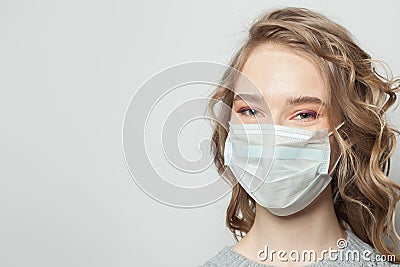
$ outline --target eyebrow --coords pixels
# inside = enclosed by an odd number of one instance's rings
[[[326,105],[320,98],[311,96],[299,96],[295,97],[291,97],[287,99],[287,105],[295,105],[308,103],[313,104],[317,104],[325,106]]]
[[[295,97],[289,97],[286,102],[287,105],[312,104],[317,104],[325,106],[326,105],[320,98],[311,96],[297,96]],[[258,103],[264,102],[265,101],[262,95],[256,94],[236,94],[233,101],[242,101],[240,100]]]
[[[246,101],[260,103],[264,101],[265,101],[262,95],[256,94],[236,94],[233,101]]]

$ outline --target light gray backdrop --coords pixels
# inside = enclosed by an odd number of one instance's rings
[[[400,75],[399,1],[140,1],[75,1],[13,1],[1,0],[0,5],[0,110],[1,117],[0,149],[0,266],[195,266],[205,261],[227,244],[233,244],[234,240],[224,224],[225,211],[229,197],[202,208],[194,209],[179,209],[161,204],[143,193],[130,176],[124,160],[122,145],[122,125],[126,109],[133,95],[143,82],[154,74],[172,65],[198,60],[227,63],[246,33],[246,28],[263,9],[288,5],[307,7],[321,12],[347,27],[374,58],[386,60],[395,75]],[[398,149],[394,158],[392,179],[400,178],[399,153]],[[400,128],[400,115],[398,110],[389,117],[396,126]],[[194,149],[190,139],[186,139],[186,147]],[[146,116],[138,111],[137,116]]]

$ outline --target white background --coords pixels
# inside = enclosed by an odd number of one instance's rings
[[[125,165],[122,149],[122,126],[125,111],[133,94],[145,80],[157,72],[172,65],[198,60],[227,63],[239,46],[251,21],[265,9],[289,5],[307,7],[321,12],[348,28],[367,51],[375,58],[384,60],[390,65],[394,75],[400,75],[399,1],[157,1],[75,1],[11,1],[1,0],[0,5],[0,88],[0,266],[195,266],[201,264],[225,246],[235,241],[224,224],[225,211],[229,197],[206,207],[195,209],[178,209],[163,205],[144,194],[131,178]],[[399,180],[399,148],[393,160],[392,178]],[[398,110],[389,117],[395,126],[400,127],[400,115]]]

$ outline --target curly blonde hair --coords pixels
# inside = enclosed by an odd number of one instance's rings
[[[223,103],[228,107],[232,107],[233,97],[232,89],[235,77],[233,70],[241,71],[248,57],[254,48],[262,44],[273,43],[288,47],[312,57],[321,71],[328,89],[328,116],[331,120],[338,115],[346,122],[339,131],[333,130],[342,156],[333,176],[332,183],[332,190],[336,197],[334,202],[335,212],[342,227],[350,226],[358,237],[375,248],[383,255],[396,255],[395,263],[400,261],[396,245],[399,238],[394,226],[395,207],[399,199],[400,186],[388,177],[390,169],[390,158],[394,151],[396,143],[396,134],[400,132],[387,124],[386,112],[396,101],[396,92],[400,90],[399,80],[378,74],[374,66],[375,61],[362,49],[356,44],[352,36],[346,29],[322,15],[304,8],[283,8],[262,14],[250,27],[248,38],[230,62],[230,66],[221,79],[221,84],[212,95],[209,110],[215,119],[212,140],[212,149],[214,156],[214,162],[220,175],[225,175],[232,184],[232,193],[226,216],[226,224],[237,240],[249,231],[255,220],[255,202],[237,182],[229,168],[224,165],[223,151],[226,138],[230,109],[222,107],[218,107],[217,103]],[[338,108],[332,110],[333,105]]]

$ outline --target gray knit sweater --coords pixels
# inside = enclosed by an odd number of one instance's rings
[[[390,263],[383,258],[379,252],[361,240],[350,230],[346,230],[347,234],[347,240],[345,248],[338,250],[338,251],[333,258],[328,257],[306,266],[311,267],[329,266],[333,267],[338,266],[342,267],[353,266],[400,266],[399,264]],[[232,249],[233,246],[226,246],[214,256],[202,265],[200,266],[204,267],[229,266],[240,267],[271,267],[273,266],[258,263],[240,254]]]

